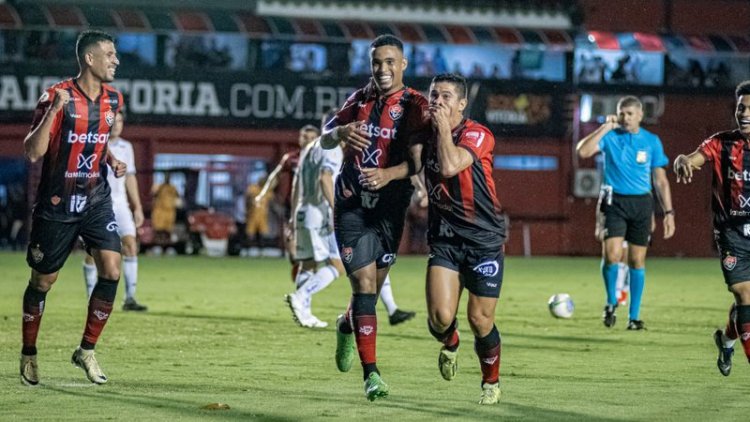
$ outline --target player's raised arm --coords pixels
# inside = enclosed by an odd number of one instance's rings
[[[673,171],[676,173],[677,183],[681,182],[687,184],[692,182],[693,172],[695,170],[700,170],[706,160],[705,156],[697,150],[689,155],[680,154],[675,160],[673,166]]]
[[[590,158],[600,151],[599,148],[599,143],[604,136],[610,131],[619,127],[617,115],[608,115],[605,122],[593,132],[579,141],[576,147],[576,150],[580,158]]]
[[[362,121],[357,121],[340,126],[336,126],[329,130],[325,130],[321,136],[321,146],[325,149],[331,149],[337,146],[342,142],[358,151],[362,151],[368,148],[371,144],[368,133],[364,129],[366,122]]]
[[[26,158],[32,163],[43,157],[48,150],[50,138],[50,132],[58,114],[62,109],[70,100],[70,95],[67,90],[59,88],[55,90],[54,98],[51,105],[47,104],[48,99],[48,95],[45,91],[37,107],[37,113],[44,113],[39,122],[33,125],[32,129],[27,135],[24,140],[24,145]]]

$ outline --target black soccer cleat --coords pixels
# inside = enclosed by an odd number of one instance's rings
[[[413,311],[403,311],[397,308],[394,313],[389,316],[389,321],[390,325],[397,325],[401,323],[405,322],[415,317],[416,313]]]
[[[122,307],[123,311],[127,311],[144,312],[148,310],[148,307],[142,304],[137,302],[134,298],[129,298],[127,299],[126,299]]]
[[[610,328],[614,326],[616,321],[616,317],[615,312],[617,305],[607,305],[604,307],[603,318],[603,322],[606,327]]]
[[[722,330],[716,330],[714,337],[715,343],[718,349],[719,353],[717,361],[717,366],[720,372],[724,376],[729,376],[732,366],[732,358],[734,351],[733,347],[725,348],[722,339]]]
[[[627,327],[627,330],[646,330],[645,323],[641,320],[630,320]]]

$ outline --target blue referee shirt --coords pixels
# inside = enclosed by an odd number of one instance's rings
[[[610,131],[602,137],[599,143],[599,148],[604,155],[604,183],[612,187],[615,193],[625,195],[641,195],[650,193],[652,189],[651,175],[654,168],[666,166],[670,161],[664,152],[660,137],[642,128],[635,135],[619,128]]]

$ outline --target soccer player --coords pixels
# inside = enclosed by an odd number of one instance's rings
[[[319,135],[320,131],[312,125],[305,125],[299,132],[298,142],[300,150],[287,153],[283,155],[280,161],[268,176],[263,186],[260,191],[254,198],[254,203],[259,204],[263,204],[266,196],[273,192],[278,183],[279,178],[282,171],[288,171],[295,174],[298,166],[301,151]],[[296,246],[294,243],[295,234],[292,229],[290,223],[284,235],[285,247],[289,256],[290,263],[292,264],[292,280],[296,283],[296,279],[301,263],[295,258]],[[249,221],[246,229],[248,236],[252,236],[250,229],[251,225]],[[290,222],[295,218],[293,206],[291,210]],[[294,197],[293,192],[291,197]]]
[[[420,171],[420,157],[422,144],[429,135],[429,126],[427,101],[420,93],[403,85],[403,74],[408,64],[403,54],[403,43],[392,35],[382,35],[373,40],[369,49],[372,80],[364,87],[354,92],[325,128],[321,140],[322,148],[333,149],[341,142],[345,143],[343,166],[335,188],[334,227],[339,250],[353,290],[348,311],[337,320],[336,364],[339,370],[345,372],[351,369],[355,341],[363,369],[365,394],[370,401],[389,395],[389,387],[382,379],[376,363],[376,344],[377,328],[376,305],[378,294],[395,259],[403,229],[405,214],[414,189],[408,177]]]
[[[499,375],[501,344],[501,338],[494,321],[495,311],[503,281],[505,226],[492,175],[495,140],[493,134],[484,126],[463,116],[467,103],[467,87],[465,78],[455,74],[441,74],[434,77],[429,90],[430,112],[433,129],[433,135],[425,146],[423,157],[426,186],[429,193],[428,240],[430,251],[426,281],[426,292],[429,332],[444,345],[439,352],[438,364],[442,377],[450,382],[456,374],[459,337],[456,316],[461,295],[464,288],[469,292],[467,311],[468,321],[474,337],[474,349],[479,359],[482,376],[480,404],[487,405],[498,403],[500,395]]]
[[[72,363],[82,368],[91,383],[102,384],[108,382],[95,357],[94,348],[101,333],[111,314],[120,274],[121,248],[107,177],[110,166],[118,178],[126,173],[126,165],[108,153],[108,140],[117,115],[123,104],[122,94],[106,83],[113,81],[119,63],[112,36],[100,31],[84,31],[77,37],[76,52],[80,71],[77,77],[57,83],[43,92],[35,110],[31,130],[24,139],[25,155],[33,163],[43,158],[43,169],[33,213],[31,234],[26,258],[32,272],[23,299],[22,337],[23,343],[20,361],[20,380],[27,385],[37,385],[39,381],[36,340],[46,302],[46,297],[79,236],[83,239],[97,266],[98,279],[89,299],[87,318],[82,340],[72,356]]]
[[[134,155],[132,144],[128,141],[120,137],[124,123],[124,113],[121,109],[117,115],[111,131],[108,145],[110,153],[126,164],[127,170],[125,177],[121,178],[114,177],[113,173],[109,173],[107,180],[110,186],[114,212],[117,224],[117,231],[122,241],[123,269],[125,284],[125,298],[122,310],[127,311],[146,311],[148,307],[137,302],[135,296],[138,273],[138,246],[136,240],[136,229],[144,223],[144,216],[139,194]],[[84,259],[83,268],[84,277],[86,284],[88,297],[90,297],[97,280],[97,270],[93,257],[87,254]]]
[[[616,283],[619,263],[623,254],[623,240],[628,242],[628,256],[630,288],[630,298],[628,330],[642,330],[646,327],[640,316],[640,306],[645,283],[645,260],[651,232],[651,226],[654,203],[652,195],[652,181],[664,212],[664,239],[672,238],[675,230],[674,214],[669,183],[664,166],[669,163],[658,136],[640,127],[643,116],[642,104],[637,97],[627,96],[618,100],[617,115],[609,115],[599,128],[578,142],[577,151],[581,158],[589,158],[599,152],[604,153],[604,183],[613,188],[601,204],[601,211],[604,217],[604,255],[602,271],[606,293],[606,302],[603,315],[603,322],[606,327],[613,327],[616,321],[615,311],[617,306]]]
[[[328,150],[323,150],[317,137],[313,142],[304,147],[300,154],[299,165],[295,172],[292,200],[292,218],[289,223],[295,236],[294,242],[296,246],[294,255],[301,264],[301,269],[295,277],[296,291],[285,296],[295,320],[303,327],[322,328],[328,326],[327,322],[319,320],[311,311],[311,300],[313,295],[323,290],[345,270],[340,257],[333,227],[334,182],[338,176],[343,158],[343,150],[339,147]],[[396,325],[409,320],[415,316],[415,312],[397,309],[388,275],[381,289],[380,296],[387,308],[390,325]],[[320,263],[326,263],[323,268],[317,269]],[[334,116],[332,112],[329,119],[324,119],[323,124]]]
[[[750,165],[747,159],[747,146],[750,141],[750,80],[738,84],[735,93],[736,100],[735,117],[738,129],[716,133],[701,143],[697,150],[688,155],[679,155],[674,162],[674,170],[677,175],[677,183],[682,182],[686,184],[692,182],[693,172],[700,169],[705,163],[710,163],[713,175],[712,192],[713,223],[716,243],[719,251],[723,276],[728,289],[734,297],[725,329],[714,332],[714,339],[719,352],[717,366],[722,375],[726,376],[730,374],[735,341],[739,337],[746,356],[750,362],[750,202],[747,197],[746,190],[750,176]]]

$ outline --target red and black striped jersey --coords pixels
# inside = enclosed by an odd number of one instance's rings
[[[746,140],[738,130],[719,132],[702,142],[698,150],[712,166],[713,177],[712,188],[712,209],[714,216],[714,224],[717,228],[726,223],[747,223],[750,219],[750,141]]]
[[[505,220],[501,214],[501,207],[496,193],[493,175],[493,151],[496,143],[492,132],[484,126],[470,119],[464,119],[459,126],[453,129],[452,136],[455,145],[468,151],[473,158],[472,164],[452,177],[446,178],[441,175],[437,149],[438,143],[437,131],[433,133],[423,150],[423,158],[426,186],[429,197],[429,241],[459,241],[470,246],[486,248],[499,247],[504,243],[506,235]]]
[[[46,90],[39,100],[33,116],[32,130],[40,124],[47,111],[53,104],[57,89],[67,90],[70,94],[70,101],[55,115],[50,133],[49,147],[44,157],[41,180],[39,184],[34,212],[36,216],[50,220],[67,222],[78,221],[90,207],[104,200],[109,200],[110,190],[107,180],[108,167],[106,163],[107,146],[111,130],[117,113],[123,104],[122,94],[107,84],[103,84],[99,98],[89,99],[78,85],[75,79],[69,79],[58,83]]]
[[[351,148],[344,148],[344,155],[342,169],[336,183],[336,198],[347,199],[359,197],[362,191],[368,189],[360,184],[360,168],[388,168],[402,163],[409,157],[409,148],[415,144],[423,144],[429,136],[430,130],[428,103],[425,97],[417,91],[407,87],[387,96],[377,94],[371,83],[367,86],[354,92],[334,117],[326,125],[327,130],[356,121],[363,121],[362,129],[368,133],[371,144],[367,150],[359,152]],[[395,195],[410,197],[413,189],[409,178],[390,182],[385,188],[378,191],[380,198],[389,198]]]

